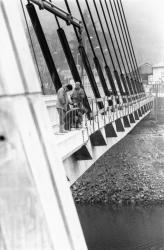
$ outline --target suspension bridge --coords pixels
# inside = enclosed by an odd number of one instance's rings
[[[123,138],[145,117],[150,113],[153,107],[153,97],[145,93],[139,72],[136,58],[125,14],[121,0],[113,0],[84,1],[89,18],[93,27],[94,35],[100,50],[103,67],[93,43],[86,20],[85,19],[80,0],[73,1],[81,18],[77,18],[72,15],[72,7],[71,2],[64,0],[66,11],[61,8],[51,1],[43,0],[16,1],[0,0],[0,29],[1,33],[0,40],[0,99],[1,103],[0,108],[1,121],[0,126],[0,152],[1,156],[0,193],[1,214],[0,221],[1,249],[32,249],[83,250],[87,248],[72,196],[70,190],[70,186],[109,149]],[[63,86],[40,20],[40,12],[45,12],[53,16],[57,26],[56,30],[66,59],[74,81],[79,82],[85,93],[85,105],[88,111],[83,117],[83,128],[71,131],[63,135],[56,133],[56,128],[58,124],[58,117],[56,109],[56,95],[47,96],[43,94],[43,82],[30,30],[30,26],[34,29],[45,62],[56,92]],[[82,77],[79,73],[67,36],[61,25],[61,20],[71,27],[76,37],[78,50],[93,96],[89,97]],[[92,58],[99,80],[99,86],[96,81],[84,42],[84,32],[89,44],[89,49],[92,53]],[[102,39],[108,54],[108,60],[105,54]],[[95,17],[101,30],[101,36],[96,24]]]

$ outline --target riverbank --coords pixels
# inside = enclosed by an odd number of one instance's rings
[[[164,204],[164,124],[157,123],[148,117],[141,122],[138,126],[120,142],[111,149],[104,155],[71,187],[73,196],[76,203],[85,204],[101,204],[103,203],[115,205],[130,204],[134,205],[137,204],[143,205]]]

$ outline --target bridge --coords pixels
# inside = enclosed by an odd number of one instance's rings
[[[113,112],[107,104],[107,100],[103,100],[106,98],[99,99],[104,103],[106,103],[105,107],[105,111],[103,115],[101,111],[98,111],[93,120],[87,120],[87,117],[84,118],[84,124],[82,129],[70,132],[66,134],[61,135],[57,133],[54,133],[54,140],[60,153],[68,180],[71,185],[100,157],[108,150],[117,143],[129,133],[144,117],[148,115],[153,107],[153,96],[146,96],[136,101],[123,105],[122,103],[121,108],[116,106]],[[46,105],[54,132],[55,132],[56,117],[55,112],[55,98],[45,97],[44,101]],[[95,104],[97,100],[92,100]]]
[[[97,2],[93,0],[93,6],[99,22],[103,39],[109,56],[109,62],[106,58],[98,30],[95,24],[90,1],[85,1],[89,17],[93,26],[94,34],[100,49],[104,70],[102,67],[88,29],[81,6],[80,1],[76,0],[76,7],[79,11],[81,19],[75,18],[72,14],[68,1],[64,0],[67,11],[63,10],[52,2],[47,0],[30,0],[25,4],[21,1],[0,0],[0,29],[1,33],[0,40],[0,115],[1,119],[0,128],[0,179],[0,200],[1,208],[0,227],[1,249],[54,249],[83,250],[87,249],[84,237],[69,187],[108,150],[123,138],[145,117],[152,111],[154,97],[145,93],[139,72],[121,0],[115,1],[101,1],[98,9]],[[58,26],[57,31],[63,51],[73,77],[74,81],[79,81],[85,92],[85,103],[90,113],[83,116],[83,128],[60,135],[56,130],[58,126],[58,118],[56,110],[56,95],[43,95],[43,87],[42,76],[40,71],[28,22],[29,17],[34,30],[56,93],[62,84],[40,21],[38,16],[40,11],[45,11],[54,16]],[[91,88],[92,97],[88,97],[82,77],[79,73],[66,35],[60,24],[60,19],[73,28],[77,41],[80,57]],[[84,43],[83,30],[84,28],[92,52],[93,60],[99,79],[100,90],[96,81]],[[99,14],[100,7],[104,18]],[[28,38],[31,44],[29,48]]]

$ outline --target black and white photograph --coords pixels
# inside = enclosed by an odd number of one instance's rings
[[[0,0],[0,250],[164,250],[164,0]]]

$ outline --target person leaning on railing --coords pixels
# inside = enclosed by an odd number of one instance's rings
[[[67,132],[64,128],[64,120],[66,113],[68,109],[68,105],[73,103],[69,100],[67,93],[73,89],[71,84],[66,84],[68,85],[64,85],[58,90],[57,95],[57,103],[56,105],[59,116],[59,131],[60,133],[64,133]]]

